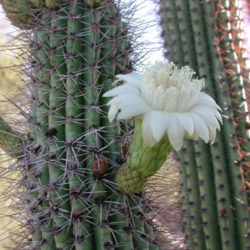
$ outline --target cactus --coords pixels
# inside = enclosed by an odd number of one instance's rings
[[[222,131],[217,136],[214,144],[210,146],[200,141],[194,143],[187,140],[185,146],[179,154],[179,158],[182,166],[181,175],[183,196],[184,228],[186,236],[186,245],[188,249],[249,249],[247,227],[249,216],[246,189],[248,169],[247,171],[247,152],[250,148],[247,144],[245,100],[243,98],[244,85],[247,81],[246,69],[242,67],[242,54],[239,58],[240,50],[235,50],[236,45],[241,47],[240,31],[235,24],[231,30],[232,23],[238,20],[239,14],[238,1],[218,0],[214,1],[184,0],[160,0],[160,10],[161,24],[163,31],[162,35],[165,41],[166,57],[177,64],[191,66],[199,76],[206,79],[206,90],[222,108],[223,116],[223,124]]]
[[[23,29],[23,36],[27,44],[29,65],[24,68],[31,82],[29,87],[30,105],[28,116],[28,135],[20,135],[4,121],[0,119],[0,144],[5,151],[18,159],[14,171],[20,171],[23,177],[19,182],[20,193],[16,194],[25,210],[26,217],[19,220],[24,227],[19,238],[15,239],[19,249],[74,249],[78,250],[125,249],[158,249],[154,236],[152,221],[147,216],[148,206],[146,196],[142,193],[128,196],[121,192],[114,181],[117,170],[125,160],[125,154],[122,150],[130,128],[126,123],[117,124],[108,122],[106,99],[101,95],[110,89],[116,74],[130,72],[134,63],[129,59],[132,51],[131,39],[128,30],[129,25],[125,23],[118,5],[111,1],[86,1],[82,0],[68,1],[43,1],[27,0],[19,1],[16,9],[10,7],[17,2],[4,0],[2,4],[12,23]]]
[[[122,165],[117,172],[115,179],[119,185],[119,189],[123,192],[128,194],[139,193],[143,191],[147,182],[149,177],[154,175],[163,165],[166,160],[166,156],[172,151],[172,147],[168,140],[164,138],[164,139],[152,147],[147,146],[143,143],[142,130],[141,132],[142,122],[138,119],[136,119],[135,124],[135,129],[133,137],[134,137],[126,163]]]
[[[8,17],[12,23],[14,25],[20,28],[28,27],[29,24],[33,21],[34,13],[34,6],[31,1],[23,0],[15,0],[11,1],[7,0],[2,0],[2,5]]]

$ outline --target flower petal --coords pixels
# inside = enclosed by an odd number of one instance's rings
[[[115,76],[120,80],[122,80],[140,89],[142,85],[142,81],[143,81],[140,75],[136,73],[132,73],[128,74],[119,74]]]
[[[202,139],[207,143],[208,143],[211,138],[210,137],[209,132],[209,128],[205,121],[204,120],[200,115],[193,113],[189,113],[189,115],[193,122],[194,126],[194,132],[191,138],[198,139],[197,136],[198,136]]]
[[[206,105],[200,104],[198,104],[192,108],[190,112],[193,112],[198,114],[203,117],[206,122],[211,126],[216,128],[216,129],[220,130],[220,125],[217,119],[216,114],[217,116],[216,112],[219,112],[216,109],[210,106],[210,107]]]
[[[153,135],[150,122],[151,120],[151,113],[147,113],[143,116],[142,127],[142,132],[143,140],[145,144],[146,145],[150,147],[154,146],[156,142],[153,136]]]
[[[149,111],[151,111],[150,110],[146,104],[142,100],[138,99],[135,99],[137,100],[129,103],[128,103],[122,107],[121,106],[121,110],[117,117],[119,120],[122,119],[129,119],[135,116],[141,115]]]
[[[104,97],[111,97],[119,95],[130,94],[140,94],[137,88],[134,86],[128,84],[124,84],[122,85],[112,89],[111,90],[106,92],[103,96]]]
[[[119,107],[115,105],[112,105],[109,110],[108,117],[108,118],[111,123],[114,119],[119,109]]]
[[[176,116],[178,120],[178,121],[181,125],[187,132],[190,136],[194,133],[194,128],[193,121],[189,115],[189,113],[177,113]]]
[[[181,148],[183,144],[183,140],[185,132],[183,128],[179,123],[175,115],[170,115],[170,119],[168,123],[167,130],[169,140],[172,146],[173,146],[176,151],[179,151]]]
[[[142,98],[139,98],[141,97],[133,93],[132,93],[130,94],[119,95],[111,99],[107,104],[108,105],[118,104],[122,106],[124,106],[128,103],[132,103],[137,101],[137,99],[139,99],[143,102],[145,103]]]
[[[206,94],[207,93],[201,92],[200,93],[197,99],[196,103],[198,104],[202,104],[209,105],[221,111],[221,110],[220,106],[217,105],[213,98]]]
[[[151,114],[150,119],[150,123],[152,131],[153,136],[156,141],[159,142],[162,138],[167,129],[167,124],[166,122],[168,114],[163,112],[155,111],[153,111],[149,114]]]

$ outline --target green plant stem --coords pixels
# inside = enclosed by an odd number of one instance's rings
[[[86,99],[85,108],[86,106],[85,115],[85,123],[86,135],[84,141],[88,148],[89,152],[92,152],[86,161],[87,167],[90,170],[88,178],[90,186],[90,197],[94,198],[93,209],[93,218],[95,226],[94,228],[95,244],[95,249],[100,250],[105,250],[105,243],[112,242],[110,229],[105,221],[107,211],[105,206],[96,202],[98,198],[105,199],[107,192],[102,180],[94,179],[91,169],[92,163],[96,160],[98,160],[101,155],[94,153],[95,149],[98,151],[102,146],[101,138],[98,129],[101,125],[101,120],[100,113],[97,107],[99,107],[100,103],[99,95],[100,95],[99,84],[100,70],[94,65],[97,65],[100,59],[100,49],[98,45],[100,41],[100,33],[98,30],[102,22],[102,13],[91,9],[89,16],[85,18],[86,32],[88,36],[86,36],[86,47],[85,56],[87,63],[86,68],[88,69],[84,74],[85,87],[84,92]]]
[[[189,194],[188,190],[187,181],[188,180],[186,170],[184,166],[185,166],[185,162],[189,162],[187,161],[186,152],[186,147],[187,143],[185,140],[182,150],[182,155],[180,159],[179,158],[179,162],[181,165],[180,175],[182,188],[182,208],[183,216],[182,220],[183,224],[183,229],[185,236],[185,246],[191,249],[191,248],[194,244],[192,236],[191,225],[189,218],[190,218],[189,201]]]
[[[177,14],[174,10],[175,10],[175,1],[167,1],[163,0],[159,2],[162,7],[162,11],[160,12],[160,16],[162,12],[162,16],[163,36],[165,38],[164,40],[166,44],[167,51],[166,54],[169,59],[170,60],[174,62],[178,65],[182,65],[178,59],[182,57],[183,53],[181,43],[180,32],[178,24],[176,21],[177,19]]]
[[[35,212],[37,208],[37,204],[39,203],[39,193],[37,190],[37,184],[35,180],[36,173],[35,164],[36,161],[34,156],[31,151],[31,153],[26,157],[30,157],[32,162],[34,162],[34,164],[29,164],[29,166],[28,166],[30,170],[27,174],[26,179],[26,187],[29,191],[28,199],[30,208],[30,212],[32,217],[32,227],[31,231],[32,237],[32,242],[31,247],[35,248],[39,246],[41,241],[42,241],[41,227],[39,227],[39,217],[38,219],[35,213]],[[31,122],[29,126],[30,127],[30,131],[29,140],[31,140],[33,144],[33,146],[35,146],[36,138],[36,102],[34,97],[32,104],[31,102],[30,118]],[[33,85],[32,93],[35,97],[36,95],[37,91],[35,87]],[[32,147],[31,150],[35,150]]]
[[[82,95],[84,87],[83,86],[83,79],[82,74],[79,74],[80,70],[84,67],[85,61],[83,57],[84,45],[82,38],[83,34],[81,33],[86,30],[84,24],[79,17],[82,17],[83,8],[82,3],[75,1],[70,4],[69,11],[70,18],[67,23],[67,37],[68,37],[66,46],[67,50],[67,71],[70,76],[66,80],[66,92],[67,96],[66,103],[66,113],[65,134],[65,138],[68,145],[66,158],[69,171],[68,175],[70,188],[71,212],[74,221],[73,224],[74,235],[77,240],[75,244],[75,249],[92,249],[92,242],[90,236],[90,225],[88,222],[88,218],[83,215],[89,214],[89,210],[86,205],[87,205],[82,196],[84,196],[84,190],[86,190],[86,175],[83,164],[84,160],[84,157],[77,154],[79,146],[77,142],[84,132],[84,129],[82,125],[84,118],[82,114],[83,112],[83,100]],[[73,38],[70,36],[76,36]]]
[[[55,242],[54,237],[51,232],[53,225],[53,221],[50,217],[49,212],[49,202],[45,199],[47,199],[47,191],[46,189],[49,185],[49,169],[47,164],[40,159],[47,155],[48,155],[48,150],[47,139],[45,135],[48,128],[48,118],[47,114],[49,107],[49,92],[50,78],[48,72],[51,67],[48,57],[44,51],[49,49],[48,40],[48,34],[44,33],[44,31],[41,31],[43,24],[34,32],[34,40],[36,48],[33,48],[37,51],[34,56],[37,63],[41,61],[44,63],[40,66],[36,65],[37,69],[37,73],[38,79],[33,83],[37,86],[33,86],[38,90],[33,95],[36,100],[36,146],[38,151],[37,154],[38,154],[36,162],[38,163],[36,167],[37,174],[40,176],[39,181],[39,196],[40,202],[39,209],[43,218],[43,222],[41,226],[41,230],[44,241],[45,241],[41,248],[42,249],[52,250],[55,246]],[[43,21],[49,21],[48,13],[45,13]]]
[[[212,156],[214,164],[215,178],[216,188],[218,215],[220,223],[220,229],[222,238],[222,242],[223,248],[230,249],[235,249],[236,245],[235,239],[233,235],[235,231],[233,218],[233,214],[231,208],[232,201],[230,191],[229,180],[227,174],[227,168],[225,154],[223,146],[223,133],[217,135],[215,143],[211,148]],[[195,36],[196,40],[196,44],[197,54],[201,54],[198,58],[199,71],[200,75],[206,77],[209,94],[221,104],[220,99],[218,95],[218,90],[216,93],[216,97],[213,88],[213,80],[211,76],[208,61],[209,63],[209,58],[207,53],[204,53],[208,47],[207,42],[205,36],[204,29],[202,28],[203,22],[201,14],[201,7],[199,1],[191,1],[190,6],[192,13],[192,22],[194,31],[197,35]],[[222,119],[224,123],[223,130],[225,129],[225,123],[227,123],[226,119]],[[227,216],[222,215],[222,211],[227,211]],[[224,112],[224,106],[221,106]]]
[[[118,27],[113,25],[110,27],[109,19],[114,21],[114,15],[120,15],[117,8],[112,15],[112,12],[107,10],[106,14],[107,18],[101,29],[104,35],[103,38],[103,48],[101,52],[102,62],[103,67],[101,76],[100,77],[100,82],[104,81],[107,83],[103,85],[102,94],[112,89],[112,83],[115,78],[116,74],[122,73],[126,73],[129,62],[127,46],[128,46],[128,42],[126,36],[127,31],[125,26],[121,21]],[[111,178],[111,183],[108,192],[112,199],[112,203],[115,204],[113,208],[112,215],[110,218],[110,222],[114,231],[114,239],[121,250],[133,249],[133,244],[132,235],[124,229],[129,229],[130,224],[127,212],[128,208],[126,206],[126,196],[121,194],[112,188],[114,181],[114,177],[112,173]],[[116,122],[110,123],[108,119],[108,115],[109,107],[107,106],[108,98],[102,98],[101,103],[104,114],[101,118],[101,123],[106,129],[101,132],[103,140],[103,144],[107,144],[107,139],[109,143],[105,151],[106,151],[105,155],[109,160],[110,165],[118,165],[118,162],[120,153],[119,151],[122,147],[122,143],[114,139],[120,135],[127,132],[127,128],[125,126],[124,131],[119,131]],[[119,38],[117,43],[112,42],[113,37]],[[107,172],[114,172],[114,169],[108,168]],[[122,123],[121,126],[123,128]]]
[[[67,19],[68,18],[63,9],[55,12],[51,12],[51,28],[52,32],[50,36],[51,59],[52,71],[51,69],[50,92],[49,129],[57,129],[57,134],[50,140],[49,145],[50,156],[49,163],[50,185],[50,195],[54,224],[56,246],[57,248],[70,249],[72,246],[73,239],[71,231],[67,227],[68,222],[70,215],[70,210],[69,193],[67,192],[69,189],[68,184],[68,179],[64,172],[64,165],[65,153],[64,149],[65,133],[65,98],[66,100],[65,91],[65,82],[64,77],[66,74],[66,66],[64,57],[65,53],[65,36],[66,38],[65,30]]]
[[[241,158],[238,150],[239,146],[237,141],[234,135],[236,134],[235,128],[233,122],[232,112],[229,108],[231,105],[230,95],[225,95],[225,92],[228,93],[227,80],[226,76],[221,69],[223,67],[223,63],[218,58],[218,52],[213,49],[214,44],[210,38],[208,40],[209,48],[210,53],[213,67],[213,72],[215,76],[216,83],[214,86],[216,90],[218,97],[218,104],[222,107],[224,115],[228,118],[223,120],[223,131],[222,131],[224,139],[225,154],[227,158],[227,165],[230,172],[230,182],[233,186],[232,191],[233,203],[236,209],[236,213],[237,223],[236,223],[238,232],[237,234],[237,238],[240,249],[246,249],[247,245],[247,240],[245,237],[247,230],[247,225],[246,221],[249,216],[247,208],[247,197],[246,193],[244,189],[244,182],[242,174]],[[206,15],[205,16],[208,28],[208,39],[209,38],[211,33],[215,31],[211,28],[214,27],[213,19],[211,19],[211,10],[209,5],[205,4],[204,7]]]
[[[246,138],[249,137],[245,126],[246,122],[246,108],[243,97],[243,93],[244,89],[243,84],[243,77],[241,73],[241,68],[239,63],[239,59],[235,50],[235,42],[238,43],[240,42],[233,40],[233,36],[232,32],[234,28],[229,20],[233,19],[235,17],[231,16],[230,9],[237,8],[236,1],[226,1],[224,0],[220,2],[223,5],[224,9],[220,11],[217,20],[217,24],[218,36],[224,38],[219,40],[219,45],[221,54],[223,61],[224,66],[231,100],[233,117],[236,124],[236,133],[238,141],[242,151],[249,152],[250,146]],[[240,37],[240,30],[236,30],[234,32],[238,32],[238,37]]]
[[[201,209],[200,204],[200,190],[196,188],[194,188],[199,186],[197,171],[194,156],[193,158],[194,152],[190,142],[187,142],[188,145],[186,155],[187,153],[187,162],[184,163],[186,167],[186,171],[187,177],[189,180],[187,183],[187,190],[189,193],[188,208],[190,212],[190,216],[189,219],[191,222],[191,230],[193,242],[192,249],[199,249],[201,250],[205,248],[205,243],[203,240],[204,238],[202,224],[202,220],[200,214]]]
[[[206,249],[221,249],[220,240],[219,241],[220,234],[219,229],[217,225],[218,218],[217,217],[216,210],[217,210],[215,202],[216,198],[214,190],[213,169],[213,165],[210,159],[211,158],[209,146],[199,139],[197,142],[193,143],[195,152],[198,176],[199,180],[200,197],[201,207],[201,211],[203,227],[205,238]],[[184,64],[186,64],[197,71],[197,62],[195,49],[194,36],[191,23],[191,17],[189,13],[189,6],[187,2],[183,0],[176,2],[176,10],[178,18],[178,22],[180,29],[182,42],[183,52],[183,58]]]

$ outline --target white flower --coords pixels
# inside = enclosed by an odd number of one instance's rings
[[[125,84],[114,88],[103,95],[106,97],[114,97],[107,103],[110,105],[109,116],[109,120],[113,121],[117,114],[117,119],[129,119],[136,117],[142,119],[142,133],[144,141],[149,147],[160,141],[166,134],[174,149],[178,150],[182,147],[184,135],[193,139],[202,138],[206,143],[210,141],[214,142],[216,134],[216,129],[220,130],[220,121],[222,124],[222,118],[219,112],[220,108],[211,97],[200,91],[204,85],[204,80],[193,79],[194,71],[186,66],[179,69],[172,63],[158,62],[144,70],[143,74],[132,73],[124,75],[117,75],[118,81],[124,81]]]

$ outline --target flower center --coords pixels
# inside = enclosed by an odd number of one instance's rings
[[[172,63],[166,63],[158,62],[152,67],[146,69],[143,75],[144,84],[142,88],[142,96],[148,105],[155,109],[160,111],[171,112],[186,112],[194,105],[201,90],[204,84],[204,80],[193,79],[194,71],[188,67],[184,67],[179,69]]]

